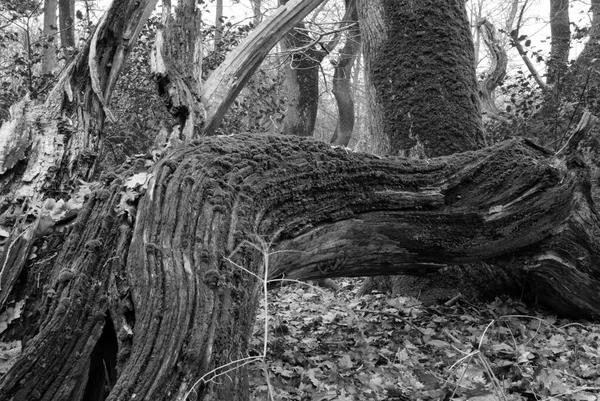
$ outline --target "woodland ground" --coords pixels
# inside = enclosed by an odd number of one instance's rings
[[[344,279],[337,282],[343,287],[340,292],[297,284],[269,292],[267,364],[259,363],[252,365],[250,376],[253,400],[460,400],[481,401],[504,400],[546,400],[600,401],[600,324],[560,319],[542,310],[526,306],[519,301],[507,299],[484,304],[471,302],[461,298],[451,305],[424,306],[418,299],[405,297],[390,298],[378,293],[361,297],[356,296],[361,279]],[[265,317],[264,301],[256,324],[250,352],[255,355],[262,354]]]

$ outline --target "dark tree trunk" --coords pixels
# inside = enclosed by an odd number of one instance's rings
[[[178,2],[174,17],[172,14],[170,1],[163,3],[162,27],[158,30],[152,66],[159,92],[163,98],[168,111],[173,117],[173,131],[169,140],[170,144],[189,141],[202,135],[205,112],[201,99],[202,44],[201,23],[201,17],[196,0],[183,0]]]
[[[61,45],[65,54],[66,61],[67,63],[72,60],[75,49],[75,23],[74,19],[75,15],[75,0],[58,0],[59,14],[59,25]]]
[[[324,58],[333,47],[332,43],[335,43],[336,39],[325,45],[319,45],[308,33],[305,25],[302,21],[289,32],[281,43],[281,48],[285,58],[285,78],[284,85],[287,98],[285,106],[287,110],[284,117],[282,130],[283,134],[309,137],[313,136],[319,101],[319,78],[320,64]],[[279,0],[280,5],[288,4],[288,0]]]
[[[38,267],[48,275],[38,333],[24,345],[26,350],[0,384],[0,398],[19,400],[81,399],[81,394],[110,389],[109,400],[151,399],[180,400],[204,374],[244,356],[262,283],[235,264],[261,277],[268,264],[268,278],[317,279],[326,277],[431,273],[449,264],[491,259],[523,259],[522,270],[528,274],[527,285],[542,302],[565,316],[600,318],[600,250],[596,238],[600,222],[590,203],[588,172],[576,155],[566,152],[559,159],[527,141],[512,140],[484,150],[424,161],[401,158],[379,159],[370,155],[356,154],[292,136],[243,135],[208,139],[176,151],[153,170],[149,188],[135,203],[137,213],[118,207],[123,195],[120,180],[94,194],[75,223],[61,252]],[[188,399],[247,400],[247,385],[243,369],[235,369],[224,380],[197,385]],[[105,364],[109,373],[104,380],[88,380],[88,373]],[[108,380],[113,371],[117,382]],[[261,253],[248,243],[264,249]]]
[[[333,135],[330,142],[334,145],[348,146],[351,139],[354,126],[355,115],[354,110],[354,102],[351,84],[351,79],[352,69],[360,52],[360,30],[358,24],[358,13],[356,0],[347,0],[345,17],[343,22],[348,22],[351,24],[345,33],[345,43],[336,62],[334,64],[334,74],[332,82],[332,92],[335,98],[338,109],[338,121]]]
[[[560,82],[567,70],[568,56],[569,56],[571,35],[570,28],[569,5],[569,0],[550,0],[551,49],[550,58],[547,67],[547,78],[546,83],[549,85],[554,85]]]
[[[478,148],[484,145],[478,90],[473,63],[473,45],[467,19],[464,1],[454,0],[441,2],[434,0],[415,1],[381,0],[358,0],[369,88],[368,92],[370,111],[372,117],[371,130],[376,153],[388,153],[407,156],[432,157]]]

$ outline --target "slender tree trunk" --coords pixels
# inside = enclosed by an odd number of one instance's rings
[[[250,0],[251,4],[252,4],[253,16],[253,22],[254,26],[258,26],[262,20],[263,16],[262,7],[262,0]]]
[[[559,83],[566,72],[570,48],[570,35],[569,0],[550,0],[550,7],[551,46],[550,57],[547,67],[547,85],[553,85]]]
[[[64,50],[66,60],[66,64],[72,60],[75,48],[75,23],[74,19],[75,13],[75,0],[58,0],[59,14],[59,25],[61,44]]]
[[[290,135],[305,136],[309,137],[313,135],[318,108],[319,96],[318,76],[320,64],[327,53],[317,48],[312,39],[308,34],[304,23],[299,23],[284,39],[281,43],[281,48],[285,55],[285,91],[287,98],[286,105],[287,109],[283,123],[282,133]],[[288,4],[288,0],[279,0],[280,5]]]
[[[347,0],[344,20],[351,24],[345,34],[345,46],[340,50],[340,54],[334,65],[334,74],[332,82],[332,92],[334,95],[338,109],[338,119],[334,134],[331,139],[331,143],[335,145],[348,146],[351,139],[354,126],[355,115],[354,108],[354,102],[351,84],[352,69],[360,51],[360,30],[358,24],[358,12],[356,4],[356,0]]]
[[[216,0],[215,7],[215,38],[214,45],[216,49],[222,40],[223,28],[223,20],[222,22],[223,14],[223,0]]]
[[[57,32],[58,34],[57,25],[57,0],[44,0],[44,17],[43,40],[43,45],[44,47],[42,61],[42,74],[50,74],[58,67],[57,53],[57,39],[58,41]]]
[[[372,116],[371,129],[376,152],[419,157],[431,157],[482,147],[484,142],[474,67],[473,43],[468,25],[464,1],[456,0],[441,2],[433,0],[415,1],[379,0],[374,1],[358,0],[363,37],[369,88],[367,92]]]

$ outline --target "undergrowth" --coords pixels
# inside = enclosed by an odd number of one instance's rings
[[[261,355],[260,363],[251,363],[250,373],[252,400],[469,400],[473,401],[512,400],[554,400],[599,401],[600,387],[600,325],[562,320],[514,301],[507,300],[475,305],[461,300],[451,306],[424,306],[416,299],[401,297],[388,299],[382,293],[356,298],[359,283],[358,279],[345,279],[340,282],[344,288],[337,293],[300,284],[287,286],[268,292],[268,314],[259,311],[251,353]]]

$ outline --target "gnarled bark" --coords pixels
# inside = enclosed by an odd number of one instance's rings
[[[90,41],[59,77],[57,84],[44,102],[30,100],[28,96],[12,107],[11,121],[4,121],[0,130],[0,159],[11,160],[10,165],[4,163],[0,172],[0,185],[3,194],[10,202],[27,198],[36,201],[43,198],[46,193],[60,194],[68,191],[70,186],[76,178],[88,179],[94,173],[96,157],[102,146],[102,129],[105,117],[112,117],[107,106],[119,74],[136,38],[157,0],[144,0],[133,2],[114,2],[100,21]],[[13,137],[23,138],[29,145],[24,152],[22,140],[14,141]]]
[[[506,121],[510,118],[508,114],[497,107],[494,100],[494,91],[503,81],[506,75],[507,59],[506,52],[499,42],[494,26],[487,19],[483,19],[477,22],[477,29],[482,33],[483,39],[489,51],[491,63],[486,77],[479,85],[479,93],[482,105],[482,110],[488,117],[502,121]]]
[[[566,316],[600,317],[600,248],[596,240],[600,221],[590,202],[588,170],[573,153],[559,159],[526,140],[511,140],[483,150],[423,161],[400,158],[379,159],[291,136],[243,135],[232,137],[212,137],[176,151],[154,168],[149,188],[136,205],[138,210],[133,224],[117,210],[122,195],[120,182],[95,194],[79,216],[62,251],[42,267],[51,273],[38,333],[25,344],[24,353],[0,383],[1,399],[30,400],[81,399],[81,394],[110,389],[108,400],[150,399],[177,400],[189,392],[189,399],[247,400],[247,385],[243,368],[230,371],[227,380],[209,381],[210,371],[244,357],[261,283],[247,271],[260,276],[268,264],[268,278],[318,279],[326,277],[431,273],[450,263],[463,263],[486,259],[521,258],[523,270],[529,273],[528,285],[541,301]],[[105,380],[89,381],[90,372],[103,364],[108,368]],[[244,244],[248,241],[264,247],[264,253]],[[269,251],[278,251],[264,263]],[[191,388],[201,376],[205,381]],[[109,381],[112,371],[117,382]]]
[[[164,1],[161,20],[162,25],[157,32],[155,48],[151,58],[152,66],[159,92],[165,102],[167,109],[174,119],[174,131],[171,135],[170,141],[186,142],[202,135],[205,113],[201,100],[202,42],[200,10],[198,9],[196,0],[188,0],[178,2],[174,17],[172,14],[170,1]]]

